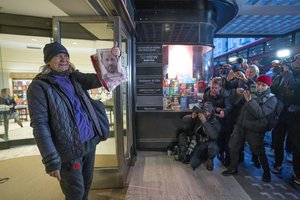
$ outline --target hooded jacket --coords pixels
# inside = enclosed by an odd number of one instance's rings
[[[83,156],[83,146],[80,139],[80,136],[75,119],[72,107],[68,98],[60,87],[53,80],[50,74],[42,74],[40,73],[34,78],[27,91],[28,101],[28,106],[30,113],[31,122],[30,124],[33,129],[33,134],[42,157],[47,173],[60,169],[61,163],[64,162],[69,162]],[[89,141],[95,145],[100,141],[99,136],[101,132],[100,126],[97,120],[95,112],[92,106],[86,90],[101,87],[101,84],[98,79],[96,74],[84,74],[74,70],[69,76],[74,88],[75,92],[88,116],[92,123],[96,136]]]

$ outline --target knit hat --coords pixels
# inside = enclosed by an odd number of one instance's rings
[[[69,57],[69,54],[67,50],[64,46],[57,42],[53,42],[55,43],[50,43],[46,44],[43,50],[44,56],[44,62],[47,63],[55,56],[61,53],[64,53],[68,55]]]
[[[266,75],[261,75],[256,79],[256,83],[261,82],[267,84],[269,86],[273,85],[272,84],[272,80],[270,76]]]

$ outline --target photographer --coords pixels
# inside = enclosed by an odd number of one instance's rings
[[[237,71],[235,75],[236,81],[236,85],[237,85],[232,92],[233,96],[235,96],[235,93],[239,90],[235,88],[241,88],[245,90],[252,92],[250,93],[255,93],[256,91],[256,86],[255,82],[259,74],[259,70],[257,66],[255,65],[251,65],[247,67],[245,74],[240,71]],[[232,127],[236,122],[238,117],[241,111],[242,105],[243,107],[244,102],[237,98],[231,98],[231,103],[234,105],[231,113],[232,115]],[[260,164],[257,157],[253,154],[252,155],[252,160],[255,166],[258,168],[260,167]],[[240,151],[240,161],[244,161],[244,154],[243,147]]]
[[[218,156],[219,160],[221,161],[224,166],[228,165],[230,160],[229,153],[228,143],[230,135],[232,131],[233,127],[231,122],[231,118],[229,113],[231,112],[232,108],[229,98],[229,94],[227,90],[225,90],[222,86],[222,82],[221,78],[218,77],[214,78],[210,81],[210,87],[209,87],[205,90],[203,98],[203,102],[212,102],[215,111],[215,115],[216,117],[219,121],[221,125],[221,129],[220,134],[218,138],[218,144],[220,148],[220,153]]]
[[[270,87],[272,83],[271,77],[265,75],[261,75],[256,79],[257,87],[257,92],[254,94],[252,94],[248,91],[242,88],[238,88],[235,97],[241,101],[245,101],[242,107],[241,111],[239,115],[229,142],[230,154],[231,161],[228,170],[222,172],[222,175],[227,176],[233,175],[238,173],[239,151],[243,146],[245,141],[247,141],[253,153],[258,157],[262,167],[264,171],[263,172],[262,181],[267,182],[271,182],[271,177],[267,157],[265,153],[264,143],[263,141],[265,132],[267,128],[267,124],[266,119],[268,115],[274,112],[276,106],[277,100],[275,96],[268,98],[268,96],[270,93]],[[267,98],[266,102],[263,98]]]
[[[203,161],[207,160],[206,166],[207,170],[211,171],[214,167],[213,162],[214,157],[218,154],[219,149],[216,140],[219,134],[221,127],[219,121],[215,118],[214,113],[213,106],[211,102],[207,102],[199,109],[194,109],[192,114],[184,117],[190,122],[190,125],[193,130],[193,132],[186,155],[190,158],[191,167],[195,170],[201,163]]]
[[[287,126],[290,128],[288,133],[291,139],[292,143],[293,159],[294,181],[296,184],[300,185],[300,148],[299,144],[300,138],[300,127],[299,123],[300,113],[300,54],[296,54],[293,58],[291,65],[291,69],[285,64],[283,64],[283,75],[284,83],[286,91],[286,99],[289,104],[287,114]]]
[[[240,79],[243,79],[245,76],[245,71],[241,68],[233,67],[229,72],[226,78],[225,85],[224,83],[224,88],[229,91],[230,91],[230,93],[238,87]]]
[[[279,60],[272,60],[273,74],[271,92],[277,97],[278,101],[282,102],[284,106],[283,110],[279,116],[278,122],[272,131],[272,143],[270,151],[267,156],[275,156],[275,162],[271,170],[273,173],[277,174],[281,172],[282,168],[282,164],[284,156],[284,143],[286,143],[286,158],[292,163],[292,145],[290,137],[287,133],[288,132],[287,115],[288,102],[286,102],[286,95],[283,77],[283,68],[281,65]]]

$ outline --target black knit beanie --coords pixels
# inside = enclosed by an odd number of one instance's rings
[[[44,62],[47,63],[55,56],[61,53],[64,53],[68,55],[69,57],[69,54],[67,50],[64,46],[57,42],[53,42],[55,43],[50,43],[46,44],[43,50],[44,56]]]

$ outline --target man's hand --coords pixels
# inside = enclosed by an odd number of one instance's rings
[[[245,99],[247,102],[251,100],[252,98],[250,91],[246,91],[246,89],[243,93],[243,95]]]
[[[239,71],[237,73],[237,78],[245,82],[249,81],[248,80],[243,72]]]
[[[283,67],[283,71],[288,71],[289,69],[290,68],[286,65],[281,66]]]
[[[237,94],[241,95],[246,91],[242,88],[237,88],[236,91]]]
[[[114,47],[112,47],[111,52],[116,58],[119,58],[121,56],[121,52],[118,46],[118,42],[115,42]]]
[[[207,121],[205,115],[203,113],[199,113],[198,116],[201,122],[204,123]]]
[[[222,119],[225,117],[225,113],[222,109],[222,111],[219,112],[221,113],[217,113],[214,115]]]
[[[199,115],[197,113],[193,112],[192,111],[192,115],[191,116],[193,120],[195,118]]]
[[[227,77],[227,81],[229,81],[233,79],[235,75],[235,72],[232,70],[230,70],[228,76]]]
[[[61,181],[60,171],[59,170],[55,170],[49,173],[48,174],[53,177],[57,178],[58,181]]]

